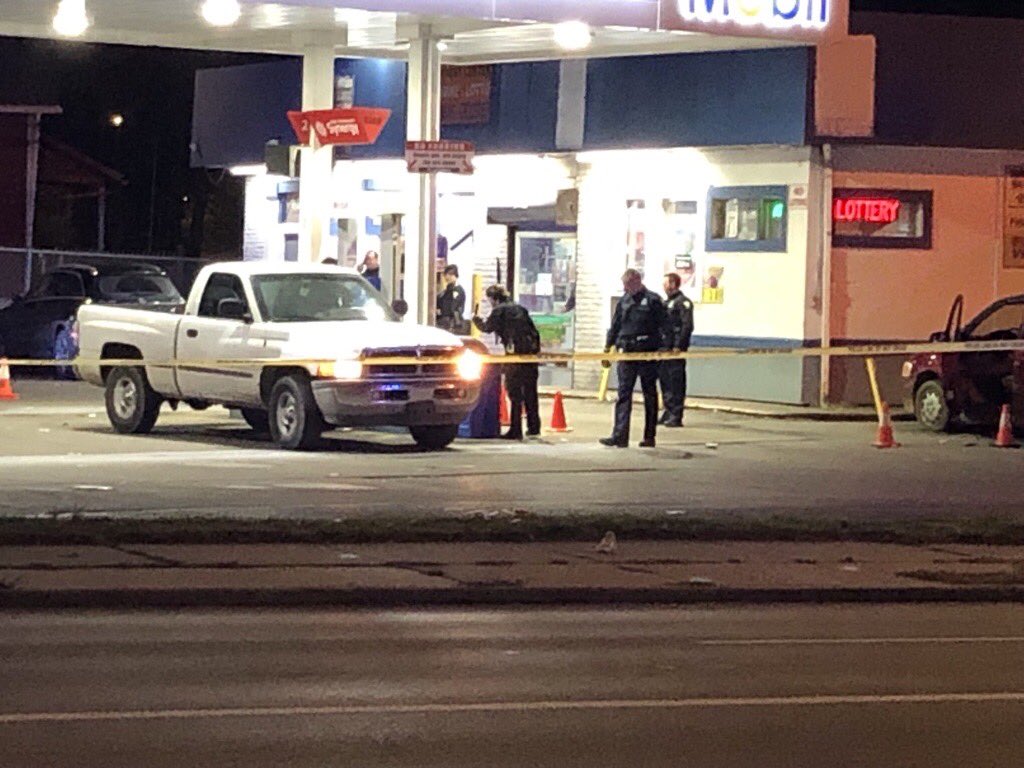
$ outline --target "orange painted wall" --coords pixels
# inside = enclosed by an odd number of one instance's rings
[[[1001,178],[994,177],[851,172],[835,172],[833,186],[932,190],[933,196],[932,250],[833,249],[831,330],[835,339],[923,339],[944,325],[949,305],[958,293],[965,294],[965,315],[972,316],[999,296],[1024,291],[1024,270],[1003,270],[1001,238]]]
[[[833,249],[831,329],[833,340],[926,340],[931,333],[944,327],[950,305],[959,292],[965,296],[965,322],[997,298],[1024,291],[1024,270],[1002,269],[1002,177],[837,171],[834,175],[834,187],[913,189],[933,191],[932,250]],[[830,397],[833,402],[866,404],[872,402],[861,358],[834,359],[830,384]],[[904,393],[900,374],[901,357],[885,357],[878,360],[883,395],[892,403],[900,403]]]

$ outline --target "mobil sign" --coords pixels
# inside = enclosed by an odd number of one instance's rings
[[[697,31],[711,31],[720,26],[723,33],[750,34],[812,40],[845,33],[848,13],[848,3],[844,0],[662,0],[659,26],[664,29],[683,29]]]
[[[726,34],[757,35],[814,42],[847,34],[850,0],[345,0],[344,6],[370,11],[381,11],[496,21],[529,21],[554,23],[570,20],[584,21],[594,26],[626,26],[641,29],[678,30]],[[339,0],[278,0],[290,4],[334,7],[342,4]]]

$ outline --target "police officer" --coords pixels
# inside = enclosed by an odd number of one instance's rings
[[[491,315],[484,321],[474,312],[473,323],[482,333],[495,333],[510,355],[538,355],[541,350],[540,336],[526,308],[512,301],[506,289],[500,285],[494,285],[487,289],[486,294],[492,305]],[[541,432],[538,389],[539,367],[538,363],[518,363],[504,366],[506,386],[511,403],[510,431],[501,437],[511,440],[523,440],[522,415],[525,407],[528,437],[538,437]]]
[[[663,332],[663,349],[669,352],[687,352],[689,348],[694,328],[693,303],[681,292],[681,278],[676,272],[665,275],[664,286],[667,298],[666,305],[667,317]],[[665,410],[659,423],[670,428],[682,428],[687,386],[687,360],[665,360],[660,363],[659,375],[664,406]]]
[[[666,319],[665,306],[661,297],[645,288],[641,273],[635,269],[628,269],[623,276],[624,295],[617,304],[612,324],[607,336],[606,349],[630,353],[658,351],[662,344],[662,334]],[[640,380],[644,398],[645,420],[644,438],[639,447],[648,448],[655,447],[658,418],[658,363],[654,361],[630,361],[618,363],[618,394],[615,410],[615,421],[612,435],[600,441],[604,446],[628,448],[633,394],[637,378]]]
[[[437,297],[436,315],[438,327],[456,334],[467,333],[463,317],[466,305],[466,291],[458,284],[459,272],[457,265],[448,265],[444,270],[445,289]]]

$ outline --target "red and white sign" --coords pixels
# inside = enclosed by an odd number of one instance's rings
[[[898,220],[902,201],[892,198],[854,197],[856,198],[835,198],[833,214],[835,222],[845,222],[891,224]]]
[[[409,172],[416,173],[434,173],[443,172],[459,174],[472,174],[474,170],[473,163],[476,148],[471,142],[447,141],[411,141],[406,143],[406,159]]]
[[[362,145],[376,143],[392,112],[387,109],[356,107],[358,108],[309,111],[303,112],[293,111],[286,113],[301,145],[311,145],[314,137],[318,145]]]

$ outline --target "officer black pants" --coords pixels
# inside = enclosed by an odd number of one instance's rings
[[[618,396],[615,408],[615,421],[612,439],[624,444],[629,442],[633,394],[637,379],[640,379],[644,400],[645,423],[644,440],[655,440],[658,420],[658,363],[645,361],[624,361],[619,363],[617,368],[618,384]]]
[[[668,360],[660,363],[659,375],[663,402],[665,410],[662,421],[671,424],[682,424],[687,388],[687,360]]]
[[[541,432],[541,422],[539,412],[538,386],[539,368],[538,364],[522,364],[505,366],[506,387],[511,403],[510,415],[511,419],[510,435],[522,436],[522,414],[525,407],[528,433],[535,435]]]

